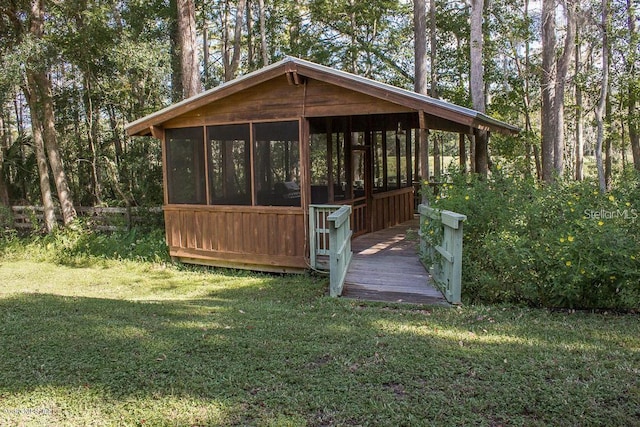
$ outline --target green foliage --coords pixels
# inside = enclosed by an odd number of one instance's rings
[[[0,233],[1,233],[8,229],[12,228],[14,222],[13,217],[12,210],[8,207],[0,204]]]
[[[160,228],[147,229],[139,228],[134,228],[129,231],[103,232],[96,231],[84,223],[82,219],[77,219],[72,226],[57,230],[54,234],[40,235],[35,234],[25,237],[17,237],[14,233],[0,238],[0,256],[10,259],[24,257],[36,260],[75,265],[83,265],[94,260],[129,260],[164,263],[170,261],[164,238],[164,230]]]
[[[640,197],[640,179],[637,174],[629,173],[622,176],[609,194],[600,194],[595,181],[575,182],[559,181],[554,184],[541,185],[532,180],[513,175],[498,166],[491,177],[485,180],[460,174],[453,174],[452,182],[442,186],[438,195],[432,199],[432,206],[465,214],[468,219],[464,225],[463,297],[472,302],[508,302],[550,307],[636,309],[640,306],[640,206],[636,205]]]

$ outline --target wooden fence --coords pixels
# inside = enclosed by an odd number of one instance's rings
[[[85,218],[90,227],[102,231],[109,231],[126,230],[130,229],[134,226],[149,226],[162,225],[162,207],[75,207],[79,218]],[[43,212],[44,210],[42,206],[12,206],[12,210],[14,225],[15,229],[30,230],[40,230],[44,225]],[[59,212],[56,212],[56,217],[59,223],[63,222]]]
[[[419,208],[421,229],[420,234],[420,252],[422,257],[429,260],[429,267],[434,280],[441,288],[446,299],[453,304],[461,304],[462,253],[463,235],[463,223],[467,216],[446,210],[439,210],[420,204]],[[439,221],[441,225],[438,235],[442,236],[442,241],[432,246],[427,244],[427,240],[422,229],[422,225],[429,220]]]

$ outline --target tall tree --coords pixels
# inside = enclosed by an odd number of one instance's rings
[[[265,7],[264,0],[258,0],[259,8],[259,18],[260,40],[261,51],[262,57],[262,65],[265,66],[269,64],[269,54],[267,45],[266,26],[266,11]]]
[[[415,92],[423,94],[428,94],[427,76],[427,42],[426,19],[426,0],[414,0],[413,19],[414,17],[414,59],[415,73],[414,88]],[[420,173],[423,180],[429,180],[428,141],[428,131],[424,124],[424,120],[420,120],[420,128],[418,133],[418,137],[420,164]],[[428,203],[428,194],[424,190],[422,193],[422,203]],[[423,118],[423,112],[419,115]]]
[[[564,129],[564,110],[565,88],[569,65],[574,56],[576,23],[576,4],[574,0],[565,0],[566,17],[567,21],[564,47],[560,56],[557,61],[554,95],[554,100],[552,110],[554,127],[553,153],[554,151],[554,170],[558,175],[562,175],[564,170],[564,150],[565,146]]]
[[[595,152],[599,186],[601,192],[605,192],[607,187],[603,162],[604,119],[608,91],[609,79],[609,50],[608,46],[609,40],[609,0],[602,0],[602,16],[601,20],[602,42],[602,77],[600,91],[600,96],[595,111],[597,126],[597,136]]]
[[[573,52],[575,48],[575,35],[576,5],[575,0],[568,0],[564,2],[567,21],[564,44],[559,56],[556,56],[556,0],[542,0],[542,74],[541,78],[542,94],[541,120],[542,138],[542,178],[548,182],[553,180],[554,174],[562,175],[564,167],[564,102],[566,81],[569,64],[573,57]]]
[[[236,5],[233,29],[233,39],[231,39],[230,8],[229,0],[225,0],[224,34],[223,53],[224,77],[225,81],[229,81],[235,78],[240,64],[240,57],[242,46],[242,27],[246,0],[238,0]]]
[[[471,0],[471,7],[470,30],[470,88],[472,105],[474,109],[483,113],[486,111],[485,98],[485,86],[484,77],[483,54],[484,39],[483,30],[483,22],[484,0]],[[488,132],[481,130],[475,130],[475,172],[481,174],[486,175],[488,172]]]
[[[49,169],[45,151],[42,130],[42,120],[40,116],[40,109],[37,105],[41,102],[38,98],[38,92],[31,92],[35,86],[35,82],[25,82],[23,89],[31,111],[32,136],[34,148],[36,156],[39,179],[41,199],[43,206],[43,213],[45,230],[50,233],[57,228],[57,223],[55,213],[55,208],[52,196],[50,182]]]
[[[583,82],[580,75],[581,71],[581,50],[582,46],[579,26],[576,26],[575,70],[574,82],[575,90],[575,105],[576,109],[575,116],[575,170],[574,179],[581,182],[584,178],[584,124],[583,87],[582,89]]]
[[[553,113],[554,100],[555,74],[555,52],[556,48],[555,25],[556,15],[555,0],[542,0],[542,27],[541,31],[542,41],[541,98],[541,137],[542,179],[547,182],[552,181],[554,168],[554,149],[555,123],[555,117]]]
[[[33,106],[37,111],[32,111],[32,115],[36,114],[41,119],[42,133],[44,143],[56,188],[64,223],[66,226],[75,219],[76,213],[63,164],[62,158],[57,141],[57,132],[55,128],[55,122],[51,80],[42,64],[35,64],[31,63],[26,66],[27,82],[30,92],[35,100]],[[45,19],[44,0],[33,0],[31,6],[30,25],[29,30],[32,37],[36,40],[41,41],[44,35]]]
[[[183,96],[185,98],[193,96],[202,91],[202,86],[200,77],[199,64],[197,45],[197,35],[195,17],[195,8],[193,0],[176,0],[179,55],[180,59]]]
[[[627,122],[629,133],[629,138],[632,151],[634,168],[640,172],[640,134],[639,130],[640,116],[637,105],[638,96],[640,96],[640,78],[637,74],[638,70],[637,63],[638,56],[637,51],[640,44],[640,35],[636,27],[637,13],[633,0],[627,0],[626,5],[627,13],[628,47],[626,66],[628,102],[627,109]]]

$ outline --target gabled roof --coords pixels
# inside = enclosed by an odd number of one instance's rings
[[[125,128],[129,135],[147,135],[151,133],[152,128],[183,114],[274,78],[293,72],[298,75],[314,79],[359,92],[418,111],[423,111],[430,116],[439,117],[466,126],[510,134],[519,132],[518,128],[477,111],[444,101],[360,76],[321,65],[294,57],[287,57],[280,61],[179,102],[127,124]]]

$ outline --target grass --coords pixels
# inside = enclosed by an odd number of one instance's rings
[[[14,243],[0,251],[0,425],[182,426],[219,425],[293,426],[354,425],[640,425],[640,320],[637,314],[558,312],[515,307],[470,306],[457,309],[360,302],[326,297],[326,278],[300,275],[284,276],[178,266],[118,256],[65,256],[54,247],[37,253],[32,247],[47,247],[47,243]]]

